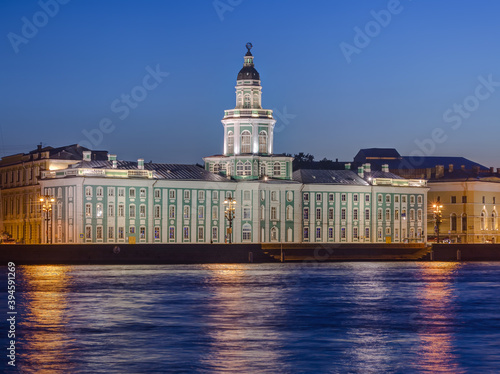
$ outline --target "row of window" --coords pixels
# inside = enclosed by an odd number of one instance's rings
[[[252,153],[252,136],[250,131],[244,130],[241,134],[240,142],[241,146],[241,153]],[[259,148],[258,153],[267,153],[267,145],[268,141],[267,132],[262,130],[259,134]],[[230,130],[227,134],[227,154],[234,154],[234,133]]]
[[[394,219],[398,220],[401,218],[406,219],[406,209],[401,209],[401,216],[399,209],[394,209]],[[303,220],[310,220],[310,208],[303,208]],[[315,220],[322,220],[322,208],[316,208]],[[334,208],[328,208],[328,220],[334,220]],[[386,208],[385,215],[385,220],[390,222],[391,218],[391,210]],[[359,215],[358,213],[358,209],[354,207],[352,216],[353,220],[358,220]],[[341,208],[341,219],[345,221],[347,214],[346,208]],[[380,207],[377,212],[377,218],[379,221],[383,219],[383,211]],[[417,220],[422,222],[422,216],[423,212],[420,208],[417,211]],[[410,221],[415,221],[415,210],[410,208]],[[366,208],[365,211],[365,220],[370,220],[370,209]]]
[[[402,239],[421,239],[422,235],[422,229],[418,228],[416,231],[412,228],[409,230],[410,234],[409,238],[406,237],[406,229],[401,229],[401,238],[399,236],[399,229],[395,227],[394,232],[394,239],[398,241]],[[352,238],[356,240],[357,239],[361,239],[370,240],[370,228],[366,227],[364,230],[364,236],[360,238],[360,231],[358,227],[352,227]],[[318,226],[315,230],[315,237],[318,241],[322,239],[322,228]],[[310,231],[308,227],[304,227],[303,232],[303,239],[306,241],[310,239]],[[334,227],[327,227],[327,235],[328,239],[334,239]],[[377,230],[377,239],[383,241],[384,229],[380,227]],[[347,239],[347,230],[344,226],[340,230],[340,239]],[[391,236],[391,228],[386,226],[385,231],[385,236]],[[415,231],[417,235],[415,238]]]
[[[93,190],[91,186],[87,186],[85,189],[85,197],[93,197]],[[104,188],[100,186],[96,188],[96,197],[104,197]],[[139,198],[147,198],[147,188],[139,188]],[[184,200],[191,200],[191,190],[183,190],[183,196]],[[107,194],[110,198],[115,196],[115,187],[107,187]],[[206,195],[206,191],[202,190],[198,190],[198,200],[205,200]],[[137,197],[135,188],[129,188],[128,195],[129,198],[133,198]],[[154,199],[161,199],[161,189],[154,189]],[[211,196],[212,200],[219,200],[219,191],[212,191]],[[176,190],[172,189],[169,192],[169,199],[176,199]],[[118,188],[118,197],[125,197],[125,188]],[[226,191],[226,198],[231,197],[231,191]]]
[[[303,195],[303,201],[306,202],[310,201],[310,195],[307,191]],[[315,200],[318,202],[322,201],[322,193],[315,193]],[[328,202],[334,202],[334,193],[328,193]],[[386,194],[385,197],[385,203],[392,203],[391,195]],[[384,198],[382,194],[377,194],[377,202],[382,203]],[[417,197],[417,204],[423,204],[423,198],[420,194]],[[347,194],[343,193],[341,196],[341,201],[343,202],[347,201]],[[406,203],[408,198],[404,195],[401,195],[401,203]],[[358,194],[353,194],[353,202],[358,202],[359,197]],[[410,204],[415,204],[415,196],[411,194],[410,199]],[[399,195],[394,196],[394,203],[400,203]],[[370,195],[365,193],[365,202],[370,202]]]

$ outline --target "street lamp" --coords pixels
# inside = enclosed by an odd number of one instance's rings
[[[228,227],[227,232],[228,243],[231,244],[232,242],[232,222],[235,217],[235,210],[236,200],[234,199],[230,196],[224,202],[225,207],[226,205],[225,212],[225,217],[228,221],[229,225],[229,229]]]
[[[52,210],[52,205],[55,201],[54,197],[49,195],[45,195],[40,197],[39,201],[41,202],[42,207],[42,211],[45,212],[45,217],[46,235],[46,239],[47,243],[52,243],[51,236],[52,238],[51,234],[49,237],[49,227],[50,217]]]
[[[439,227],[442,221],[442,216],[441,211],[443,207],[442,205],[437,204],[433,204],[433,209],[435,224],[435,229],[437,236],[437,242],[439,245]]]

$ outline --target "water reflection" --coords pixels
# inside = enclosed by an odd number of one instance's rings
[[[211,291],[207,316],[211,341],[208,352],[203,361],[204,365],[216,371],[239,372],[257,371],[262,372],[273,372],[284,365],[280,356],[280,337],[276,329],[276,323],[282,318],[283,310],[279,307],[282,303],[282,290],[278,287],[274,287],[264,280],[259,282],[258,272],[242,265],[208,265],[203,267],[210,273],[207,282]]]
[[[420,342],[418,365],[420,369],[432,372],[447,372],[458,373],[465,372],[461,369],[453,343],[455,339],[454,335],[456,324],[455,300],[457,296],[454,287],[454,283],[457,270],[461,267],[460,263],[423,263],[419,264],[420,270],[419,277],[423,282],[423,286],[417,294],[420,302],[419,312],[410,323],[418,323],[418,327]]]
[[[65,329],[67,322],[66,309],[68,305],[66,296],[68,286],[71,282],[71,266],[22,266],[20,269],[23,300],[21,304],[22,312],[19,317],[21,337],[19,341],[21,350],[19,360],[19,367],[22,372],[31,372],[35,373],[52,372],[63,369],[67,372],[71,372],[72,368],[68,353],[72,340],[68,338]]]

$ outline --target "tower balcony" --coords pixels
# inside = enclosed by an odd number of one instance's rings
[[[273,119],[272,112],[274,111],[266,109],[233,109],[231,110],[226,110],[224,113],[224,119],[239,118],[260,118]]]

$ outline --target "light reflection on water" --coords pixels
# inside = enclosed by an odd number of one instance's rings
[[[499,366],[500,323],[498,317],[500,306],[500,282],[497,276],[500,264],[414,263],[330,263],[311,266],[303,264],[152,266],[28,266],[18,267],[18,366],[24,373],[154,373],[175,372],[344,373],[395,373],[495,371]]]

